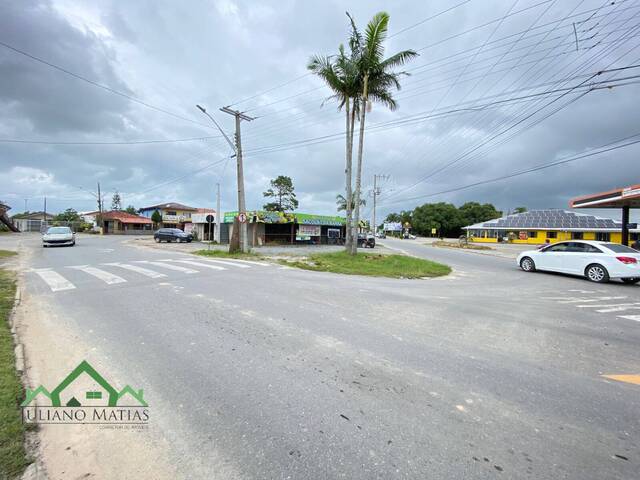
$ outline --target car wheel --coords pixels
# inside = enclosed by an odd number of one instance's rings
[[[638,278],[622,278],[622,281],[626,284],[635,284],[639,282],[640,282],[640,277],[636,277]]]
[[[587,279],[593,282],[598,283],[604,283],[608,282],[610,278],[608,272],[605,267],[599,264],[592,264],[586,268],[585,273]]]
[[[535,262],[529,257],[525,257],[520,261],[520,265],[523,271],[528,272],[534,272],[536,271]]]
[[[156,243],[160,243],[160,239],[156,237],[154,237],[154,239]]]
[[[72,247],[75,246],[75,245],[76,244],[74,240],[71,245]]]

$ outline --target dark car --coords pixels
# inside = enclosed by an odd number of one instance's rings
[[[193,240],[193,236],[179,229],[173,228],[164,228],[157,230],[154,234],[154,240],[158,243],[163,241],[170,242],[176,241],[177,242],[185,242],[189,243]]]
[[[370,234],[360,233],[358,235],[358,247],[367,248],[367,247],[372,248],[376,247],[375,246],[375,239],[374,235]]]

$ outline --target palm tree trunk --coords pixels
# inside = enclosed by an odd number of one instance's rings
[[[352,128],[350,125],[350,99],[346,98],[345,106],[346,118],[346,148],[345,152],[346,158],[345,177],[345,192],[346,206],[345,210],[346,216],[346,228],[345,249],[350,252],[352,241],[351,229],[352,213],[352,139]]]
[[[358,153],[355,185],[354,204],[353,227],[352,234],[354,240],[352,244],[351,255],[357,255],[357,233],[359,225],[361,191],[362,169],[364,135],[366,112],[368,96],[368,74],[365,74],[364,79],[362,103],[361,108]]]

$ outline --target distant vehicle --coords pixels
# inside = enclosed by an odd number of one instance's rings
[[[377,232],[375,236],[381,239],[385,239],[386,237],[386,233],[383,231],[379,232]]]
[[[75,233],[68,227],[59,226],[61,227],[49,227],[46,231],[42,236],[42,243],[43,247],[46,247],[60,245],[74,246],[76,242]]]
[[[409,234],[408,237],[408,239],[412,239],[413,240],[417,238],[415,235],[411,234]]]
[[[158,243],[165,241],[169,243],[175,241],[179,243],[184,242],[190,243],[193,239],[193,236],[179,229],[171,228],[164,228],[157,230],[154,234],[154,240]]]
[[[367,248],[367,247],[372,248],[376,247],[375,246],[375,236],[371,234],[359,233],[358,236],[358,247]]]
[[[586,277],[590,281],[598,283],[605,283],[614,278],[618,278],[628,284],[634,284],[640,282],[640,252],[620,244],[592,241],[569,241],[552,244],[539,249],[522,252],[517,258],[517,263],[525,272],[533,272],[537,270],[557,272]]]

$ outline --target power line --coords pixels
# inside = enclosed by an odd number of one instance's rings
[[[423,24],[455,9],[470,2],[472,0],[466,0],[437,13],[426,18],[416,23],[402,29],[398,31],[393,34],[388,36],[389,39],[401,34],[407,31]]]
[[[160,107],[158,107],[135,97],[94,81],[82,75],[75,73],[60,66],[52,63],[8,44],[4,42],[0,41],[0,45],[14,52],[55,69],[68,75],[114,94],[122,97],[146,107],[173,117],[185,121],[205,127],[212,128],[211,126],[201,123],[189,118],[180,115]]]
[[[396,200],[382,204],[381,206],[421,199],[458,191],[503,180],[508,179],[560,165],[570,163],[582,159],[591,157],[640,143],[640,140],[636,140],[625,143],[621,145],[605,148],[605,147],[640,136],[640,132],[632,135],[596,148],[597,151],[593,151],[583,154],[539,165],[509,174],[453,188],[433,193],[412,197]]]
[[[38,140],[16,139],[0,139],[0,143],[32,144],[47,145],[76,146],[85,146],[98,145],[102,146],[109,145],[135,145],[156,144],[177,143],[197,141],[203,141],[220,138],[223,136],[205,136],[203,137],[197,137],[177,139],[157,140],[145,140],[123,141],[54,141]]]

